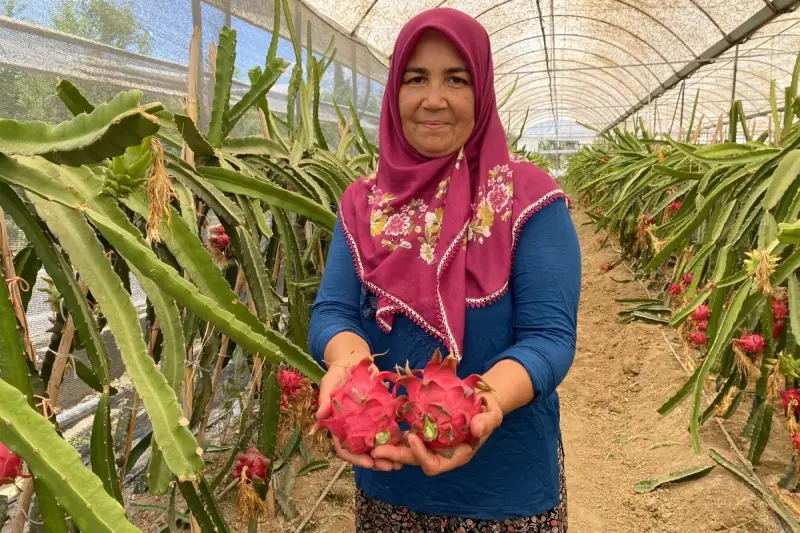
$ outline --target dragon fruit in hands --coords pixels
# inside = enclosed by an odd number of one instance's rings
[[[331,405],[330,416],[317,422],[317,428],[327,428],[339,441],[344,449],[353,454],[367,454],[375,447],[386,444],[396,445],[400,442],[401,433],[397,420],[397,411],[404,399],[396,397],[396,387],[390,390],[389,383],[395,380],[395,374],[388,371],[373,373],[371,369],[374,357],[365,357],[359,363],[348,370],[346,381],[332,392],[330,397]]]
[[[482,381],[480,375],[474,374],[462,380],[456,374],[457,359],[451,356],[443,360],[441,352],[437,350],[418,378],[416,374],[421,372],[412,370],[407,366],[404,375],[396,381],[406,387],[408,398],[400,408],[399,412],[402,418],[410,424],[410,432],[420,436],[427,448],[440,453],[453,448],[463,443],[474,445],[478,439],[471,433],[470,424],[472,417],[482,412],[484,404],[478,392],[491,390]]]

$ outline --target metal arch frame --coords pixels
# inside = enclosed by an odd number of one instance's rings
[[[591,110],[596,111],[596,115],[600,116],[605,119],[609,115],[613,116],[614,111],[600,112],[601,109],[608,109],[612,110],[615,108],[624,107],[624,105],[613,103],[598,99],[592,93],[574,88],[563,88],[562,93],[566,98],[559,99],[566,103],[580,105],[585,104],[587,99],[592,99],[593,102],[599,104],[596,106],[589,106]],[[526,106],[526,110],[531,109],[535,110],[542,109],[538,105],[547,104],[547,109],[551,109],[549,102],[543,102],[539,97],[546,93],[542,90],[547,88],[543,87],[531,92],[527,95],[531,102],[538,102],[531,106]],[[520,107],[517,112],[523,112]]]
[[[648,87],[640,80],[638,76],[634,76],[626,67],[619,66],[616,62],[609,58],[595,52],[570,48],[559,48],[559,50],[572,52],[583,53],[603,60],[613,64],[613,68],[618,68],[623,70],[644,89],[648,91]],[[500,78],[507,76],[513,75],[516,70],[542,62],[540,60],[523,64],[501,75]],[[558,61],[567,61],[590,66],[594,66],[590,63],[586,63],[573,59],[561,59]],[[501,90],[505,90],[514,83],[509,81]],[[535,73],[526,73],[519,77],[522,78]],[[626,86],[634,95],[637,92],[626,85]]]
[[[600,42],[620,51],[627,56],[632,58],[634,62],[640,63],[638,64],[647,70],[656,82],[661,83],[658,76],[656,76],[654,72],[636,56],[613,42],[602,39],[592,36],[577,34],[555,34],[554,37],[572,37],[580,39],[586,39],[595,42]],[[493,67],[498,69],[509,62],[522,56],[524,54],[519,54],[509,58],[505,61]],[[529,37],[519,41],[516,44],[539,37]]]
[[[593,93],[574,87],[563,87],[563,95],[569,98],[563,99],[565,103],[576,104],[587,109],[598,111],[603,110],[606,114],[613,115],[613,111],[605,111],[616,108],[624,108],[624,104],[615,103],[597,99]],[[528,110],[533,109],[540,109],[540,106],[545,104],[549,107],[549,101],[545,102],[543,98],[545,86],[538,89],[528,92],[529,100],[533,104],[522,107],[517,107],[507,112],[516,113],[523,113]],[[587,99],[592,99],[594,105],[586,106]],[[507,113],[501,109],[500,114]]]
[[[580,80],[582,85],[587,85],[593,87],[610,98],[615,99],[615,95],[595,83],[597,81],[601,81],[616,93],[619,97],[619,101],[623,101],[629,105],[632,105],[633,101],[630,97],[622,92],[612,84],[607,81],[600,78],[587,78],[583,79],[571,73],[567,72],[562,75],[562,79],[573,81]],[[508,102],[515,102],[529,92],[521,91],[523,87],[529,86],[539,80],[539,78],[529,80],[517,87],[517,91]],[[565,86],[560,84],[559,90]],[[634,99],[637,93],[632,93]],[[572,85],[565,85],[568,87]]]
[[[559,120],[578,120],[585,123],[592,124],[597,124],[599,120],[602,124],[607,119],[602,116],[592,112],[579,112],[575,113],[570,113],[569,116],[574,118]],[[552,111],[549,109],[540,109],[533,113],[529,114],[529,120],[532,120],[532,124],[537,124],[547,120],[552,120]],[[523,117],[513,119],[513,125],[511,122],[506,129],[507,133],[512,134],[520,127],[521,122],[524,118],[524,114]]]
[[[612,109],[616,107],[624,107],[624,105],[616,104],[594,98],[594,95],[590,92],[585,91],[572,87],[563,88],[564,95],[571,98],[563,100],[566,102],[580,104],[581,102],[585,104],[587,99],[592,99],[594,103],[599,104],[596,106],[589,106],[589,108],[594,110],[607,109]],[[540,102],[540,100],[533,100],[543,94],[544,86],[530,92],[526,94],[531,101]],[[539,109],[538,107],[528,106],[525,109]],[[515,112],[521,112],[522,108]],[[572,99],[577,97],[579,100]],[[613,115],[613,112],[608,113]],[[597,113],[601,115],[604,113]]]
[[[598,76],[596,76],[588,79],[601,81],[619,93],[622,98],[630,104],[633,104],[631,98],[609,81]],[[576,74],[569,71],[556,71],[556,74],[570,80],[576,79]],[[614,80],[625,88],[633,98],[636,98],[636,91],[633,90],[614,76],[611,76]],[[521,84],[517,84],[515,92],[527,86],[542,78],[536,78],[534,79],[530,79]],[[567,60],[563,62],[573,62],[571,61]]]
[[[627,102],[616,99],[611,94],[604,92],[596,92],[578,87],[567,85],[558,87],[560,91],[569,91],[574,94],[581,94],[584,99],[584,104],[588,101],[599,106],[612,107],[620,107],[624,108]],[[508,102],[516,107],[529,107],[524,104],[541,93],[542,85],[528,90],[520,94],[519,98],[513,100]],[[554,104],[559,107],[559,101]]]
[[[691,54],[695,54],[694,50],[679,36],[667,26],[655,17],[635,6],[634,6],[623,0],[612,0],[625,6],[632,10],[637,12],[650,19],[658,25],[662,27],[687,49]],[[515,0],[504,0],[493,5],[474,17],[477,19],[497,8],[514,1]]]
[[[579,111],[567,114],[573,118],[567,119],[563,118],[560,120],[578,120],[590,124],[604,123],[607,119],[602,115],[592,111]],[[536,124],[549,119],[552,115],[552,110],[548,109],[540,109],[528,115],[528,119],[533,121],[532,124]],[[513,132],[520,127],[521,121],[524,120],[524,114],[513,119],[508,123],[507,132]]]
[[[565,18],[583,20],[587,20],[609,26],[629,35],[636,40],[642,43],[647,47],[652,50],[666,63],[671,65],[671,62],[662,54],[660,50],[656,48],[646,40],[627,29],[618,25],[602,19],[594,19],[590,17],[579,15],[558,14],[551,17],[556,18]],[[494,32],[490,36],[520,23],[539,19],[526,18],[505,26]],[[495,54],[522,41],[518,41],[506,45],[493,51]],[[554,38],[558,34],[552,34]],[[673,72],[677,71],[673,67]]]
[[[761,96],[768,101],[770,97],[768,93],[764,93],[756,88],[752,85],[743,81],[737,77],[737,83],[742,85],[753,91],[753,93],[757,94]],[[698,78],[697,82],[708,79],[726,79],[730,81],[732,79],[721,76],[714,76],[712,72],[700,78]],[[744,100],[752,103],[752,100],[749,98],[745,98]],[[738,75],[742,75],[744,71],[739,71]],[[760,76],[754,76],[760,79],[764,79]],[[751,75],[753,73],[747,73]]]
[[[737,44],[746,40],[767,24],[780,15],[794,10],[800,4],[800,0],[773,0],[772,5],[768,7],[764,7],[698,56],[694,60],[683,67],[680,71],[651,92],[637,104],[618,117],[615,121],[609,124],[602,132],[606,132],[625,120],[650,102],[656,100],[670,89],[676,86],[683,80],[697,72],[702,64],[701,60],[718,58],[724,53]]]

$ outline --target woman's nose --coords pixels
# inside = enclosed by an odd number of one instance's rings
[[[444,87],[439,83],[434,82],[428,85],[429,88],[424,100],[423,105],[426,109],[433,110],[439,110],[444,108],[448,105],[445,96]]]

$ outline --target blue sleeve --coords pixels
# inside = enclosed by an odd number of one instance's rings
[[[519,238],[510,281],[514,310],[514,344],[488,363],[487,369],[501,360],[510,359],[519,363],[527,370],[535,391],[534,402],[542,401],[554,391],[566,375],[573,362],[576,343],[577,317],[581,285],[581,258],[577,233],[565,202],[558,199],[533,216],[524,226]]]
[[[360,309],[361,284],[358,278],[353,262],[351,252],[339,224],[337,222],[329,249],[324,271],[315,302],[312,308],[308,344],[312,356],[317,362],[322,363],[326,346],[334,336],[342,332],[351,332],[360,336],[369,344],[367,336],[362,327]]]

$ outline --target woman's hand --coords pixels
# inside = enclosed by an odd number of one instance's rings
[[[319,387],[319,406],[315,416],[318,421],[330,417],[332,408],[330,397],[332,392],[346,381],[349,364],[336,363],[331,363],[329,370],[321,380]],[[354,454],[344,449],[336,437],[332,436],[337,455],[342,459],[356,466],[384,471],[399,469],[402,465],[393,463],[389,460],[379,458],[375,458],[368,454]],[[370,369],[373,373],[379,370],[373,364]],[[357,364],[357,361],[349,363]]]
[[[429,476],[435,476],[462,466],[471,460],[474,455],[497,427],[503,422],[503,411],[495,393],[480,393],[483,404],[483,412],[473,417],[470,423],[470,432],[479,440],[473,445],[463,443],[457,446],[452,450],[452,454],[443,455],[429,450],[418,436],[413,434],[406,434],[406,440],[409,446],[397,446],[385,445],[375,448],[371,454],[376,461],[385,460],[400,464],[420,466],[425,474]]]

